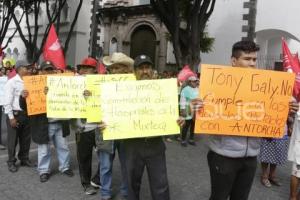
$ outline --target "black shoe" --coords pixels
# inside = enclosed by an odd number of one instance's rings
[[[69,177],[73,177],[74,175],[73,171],[70,169],[68,169],[62,172],[64,175],[65,175]]]
[[[50,174],[46,173],[44,173],[40,175],[40,182],[43,182],[41,183],[46,182],[49,180],[50,176]]]
[[[87,186],[86,186],[84,190],[85,190],[85,194],[89,195],[93,195],[97,193],[97,191],[93,186],[89,185]]]
[[[191,145],[196,146],[196,144],[194,140],[190,140],[187,142]]]
[[[101,184],[99,179],[101,179],[97,176],[93,178],[92,178],[90,182],[91,185],[96,188],[101,188]]]
[[[34,163],[33,164],[30,160],[22,160],[20,163],[21,166],[34,167],[38,166]]]
[[[17,172],[18,170],[17,166],[13,163],[14,164],[9,164],[8,166],[8,170],[13,173]]]

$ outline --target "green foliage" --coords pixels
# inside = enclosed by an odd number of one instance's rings
[[[200,51],[203,53],[207,53],[211,52],[213,48],[213,44],[215,40],[215,38],[209,37],[208,32],[203,32],[202,39],[201,37],[200,44]]]

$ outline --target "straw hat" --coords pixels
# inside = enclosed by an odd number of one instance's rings
[[[112,56],[107,56],[103,57],[103,64],[109,67],[110,66],[114,64],[121,64],[131,67],[133,67],[134,62],[135,61],[126,55],[120,52],[116,52],[111,55]]]

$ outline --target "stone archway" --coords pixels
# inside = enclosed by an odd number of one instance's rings
[[[154,31],[150,26],[146,25],[140,25],[135,28],[132,32],[130,42],[131,40],[130,47],[130,55],[133,59],[137,56],[141,54],[149,55],[154,63],[156,62],[156,50],[157,42],[156,35]]]

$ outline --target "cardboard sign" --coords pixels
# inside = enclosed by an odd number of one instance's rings
[[[85,77],[81,76],[48,76],[47,81],[48,90],[47,99],[47,117],[52,118],[86,118],[86,100],[83,95],[85,88]]]
[[[122,82],[111,82],[102,84],[101,88],[102,92],[101,97],[101,101],[103,116],[103,120],[107,125],[103,135],[104,140],[109,140],[130,138],[149,137],[175,134],[179,134],[180,130],[176,122],[179,116],[178,110],[177,81],[176,79],[162,79],[160,80],[130,81]]]
[[[87,114],[87,122],[91,123],[94,122],[100,122],[102,118],[101,113],[101,86],[103,83],[110,82],[117,82],[129,80],[136,80],[134,74],[115,74],[113,75],[87,75],[86,78],[86,89],[90,91],[93,94],[87,100],[87,108],[86,106]]]
[[[46,85],[47,80],[47,76],[45,75],[37,75],[33,76],[27,76],[23,77],[25,90],[28,90],[29,95],[26,99],[27,109],[28,115],[34,115],[39,114],[46,113],[46,96],[44,92]]]
[[[204,103],[204,107],[201,111],[197,113],[195,132],[199,133],[243,136],[279,138],[283,137],[285,126],[289,109],[289,102],[291,98],[295,79],[295,75],[290,73],[262,70],[213,65],[202,65],[200,85],[200,96]]]
[[[7,81],[8,80],[6,76],[2,76],[1,78],[0,76],[0,105],[3,105],[4,103],[5,92],[4,91],[4,87]]]

